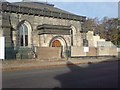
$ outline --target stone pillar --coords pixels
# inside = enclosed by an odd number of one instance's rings
[[[5,59],[14,59],[15,57],[14,47],[12,39],[12,32],[11,19],[9,15],[10,14],[4,13],[2,13],[2,25],[3,35],[5,38]]]
[[[13,45],[11,33],[11,29],[9,28],[3,28],[3,35],[5,38],[5,59],[14,59],[15,58],[15,54]]]
[[[0,37],[3,36],[2,24],[2,13],[0,13]]]

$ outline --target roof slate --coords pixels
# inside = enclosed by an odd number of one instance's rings
[[[0,10],[4,12],[19,13],[33,15],[35,15],[49,17],[64,19],[70,20],[74,20],[84,22],[86,19],[86,17],[84,16],[77,15],[64,10],[60,9],[56,7],[52,4],[45,3],[39,2],[17,2],[11,3],[7,2],[5,3],[1,2],[0,5]]]
[[[49,4],[45,2],[44,3],[40,2],[17,2],[12,4],[17,5],[27,7],[39,9],[47,10],[61,13],[69,14],[76,15],[74,14],[64,10],[62,10],[56,7],[52,4]]]

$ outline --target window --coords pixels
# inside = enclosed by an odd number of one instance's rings
[[[25,24],[21,24],[19,28],[19,45],[24,47],[27,46],[28,46],[28,28]]]

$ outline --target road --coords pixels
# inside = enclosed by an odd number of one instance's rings
[[[63,67],[52,68],[46,69],[39,69],[27,70],[19,71],[7,72],[3,72],[3,88],[117,88],[118,86],[118,61],[114,61],[116,62],[105,62],[93,64],[88,64],[72,65],[67,65]]]

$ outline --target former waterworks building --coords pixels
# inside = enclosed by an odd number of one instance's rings
[[[84,16],[75,15],[75,14],[65,11],[55,7],[53,4],[44,3],[32,2],[18,2],[14,3],[4,2],[0,2],[0,36],[4,36],[5,38],[5,59],[31,59],[35,58],[40,59],[57,59],[69,57],[93,56],[117,55],[116,48],[112,43],[100,38],[100,36],[94,36],[93,31],[84,31],[82,28],[82,24],[86,19],[86,17]]]

